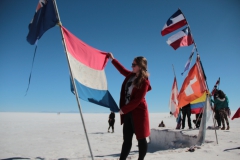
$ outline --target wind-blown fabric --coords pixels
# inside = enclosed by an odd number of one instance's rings
[[[58,22],[58,20],[55,12],[54,5],[52,0],[39,0],[34,17],[28,27],[29,27],[29,32],[27,36],[27,41],[32,45],[36,44],[37,40],[40,39],[43,34],[49,29],[55,26]]]
[[[163,28],[161,32],[162,36],[163,36],[172,32],[182,27],[187,24],[187,22],[183,14],[179,8],[167,21]]]
[[[240,118],[240,106],[232,118],[232,120],[236,118]]]
[[[190,67],[190,63],[191,65],[192,58],[194,54],[195,47],[193,47],[193,49],[188,60],[185,65],[185,67],[183,73],[180,74],[183,75],[185,71],[187,71]]]
[[[180,107],[180,108],[197,99],[202,96],[205,91],[207,91],[207,89],[204,77],[203,76],[203,72],[202,72],[199,59],[197,57],[197,60],[193,67],[190,70],[187,77],[186,77],[184,81],[181,89],[179,93],[178,100],[178,107]]]
[[[206,98],[206,93],[207,92],[203,93],[203,95],[197,99],[191,102],[190,101],[191,110],[192,115],[193,114],[197,114],[201,113],[204,106],[205,106]]]
[[[79,39],[71,33],[65,28],[61,27],[66,44],[66,48],[72,74],[76,85],[79,97],[83,100],[91,102],[105,107],[110,108],[110,110],[114,112],[118,112],[119,108],[108,90],[107,86],[107,82],[105,73],[104,68],[107,64],[108,58],[107,52],[100,51],[88,45]],[[71,82],[71,90],[74,94],[74,88]]]
[[[174,116],[176,118],[177,118],[179,113],[178,102],[177,98],[178,96],[178,90],[176,77],[174,77],[174,80],[171,93],[170,98],[169,106],[170,110]]]
[[[168,38],[167,43],[168,45],[172,46],[174,50],[176,50],[180,47],[187,46],[191,46],[189,45],[193,44],[193,39],[190,33],[190,31],[188,27],[186,27],[186,28],[181,31],[180,31],[177,33]]]

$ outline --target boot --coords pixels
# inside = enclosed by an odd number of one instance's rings
[[[114,133],[114,129],[112,129],[112,133]]]
[[[225,126],[224,125],[221,129],[221,130],[225,130]]]
[[[231,129],[230,128],[229,124],[226,129],[227,130]]]

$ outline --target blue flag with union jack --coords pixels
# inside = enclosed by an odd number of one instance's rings
[[[27,36],[27,41],[32,45],[36,44],[37,40],[40,39],[43,34],[49,29],[53,27],[58,23],[58,19],[55,12],[54,5],[52,0],[39,0],[34,17],[30,23],[28,27],[29,28],[29,32]]]

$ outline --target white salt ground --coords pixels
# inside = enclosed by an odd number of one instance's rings
[[[59,115],[56,113],[2,113],[0,115],[0,159],[4,159],[13,160],[14,158],[19,159],[52,159],[61,160],[65,159],[74,160],[90,160],[90,154],[84,132],[80,116],[79,114],[72,114],[62,113]],[[232,120],[230,120],[230,130],[228,131],[217,130],[219,144],[216,144],[215,131],[213,130],[207,130],[206,135],[206,143],[193,152],[186,152],[189,146],[185,145],[181,141],[182,138],[173,137],[173,132],[177,132],[176,135],[181,137],[183,135],[194,137],[198,135],[198,130],[175,130],[176,124],[174,117],[169,117],[169,113],[150,113],[150,124],[152,129],[152,137],[155,133],[161,141],[156,144],[150,142],[148,152],[145,159],[150,160],[189,159],[196,160],[209,159],[240,160],[240,149],[231,149],[233,148],[240,147],[240,118]],[[123,139],[122,136],[122,127],[120,124],[120,119],[119,114],[116,114],[115,131],[114,133],[108,133],[108,114],[95,114],[85,113],[84,116],[85,122],[95,160],[118,160]],[[127,160],[137,160],[138,154],[137,140],[134,135],[132,149],[130,154]],[[163,120],[166,126],[165,128],[159,128],[158,124]],[[207,126],[213,126],[212,118],[207,122]],[[163,146],[159,144],[160,142],[164,144]],[[192,119],[196,118],[193,114]]]

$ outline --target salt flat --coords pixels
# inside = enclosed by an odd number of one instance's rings
[[[91,159],[81,120],[80,115],[76,113],[62,113],[58,115],[57,113],[8,113],[0,112],[0,159],[11,159],[15,158],[24,159],[81,159],[86,160]],[[176,147],[165,149],[156,149],[149,142],[149,150],[146,156],[145,160],[190,159],[198,160],[207,159],[226,159],[237,160],[240,156],[240,149],[224,150],[233,148],[240,147],[240,119],[229,120],[231,129],[228,131],[217,130],[219,144],[216,144],[216,140],[214,130],[207,130],[206,135],[206,143],[194,152],[186,152],[187,147],[181,148]],[[114,133],[108,133],[108,114],[102,113],[96,114],[85,113],[84,118],[93,153],[96,160],[115,160],[119,158],[119,156],[123,139],[122,136],[122,127],[120,124],[120,118],[118,113],[116,114],[115,131]],[[150,123],[152,128],[169,132],[178,132],[185,135],[189,135],[193,136],[198,134],[198,130],[189,130],[177,131],[173,129],[176,127],[176,122],[174,117],[170,117],[168,113],[150,113]],[[138,158],[137,140],[134,135],[132,150],[128,158],[134,160]],[[163,120],[166,125],[166,128],[159,128],[158,124]],[[212,117],[211,117],[206,126],[213,126]],[[160,131],[160,137],[164,138],[168,135]],[[192,119],[194,119],[196,115],[192,115]]]

